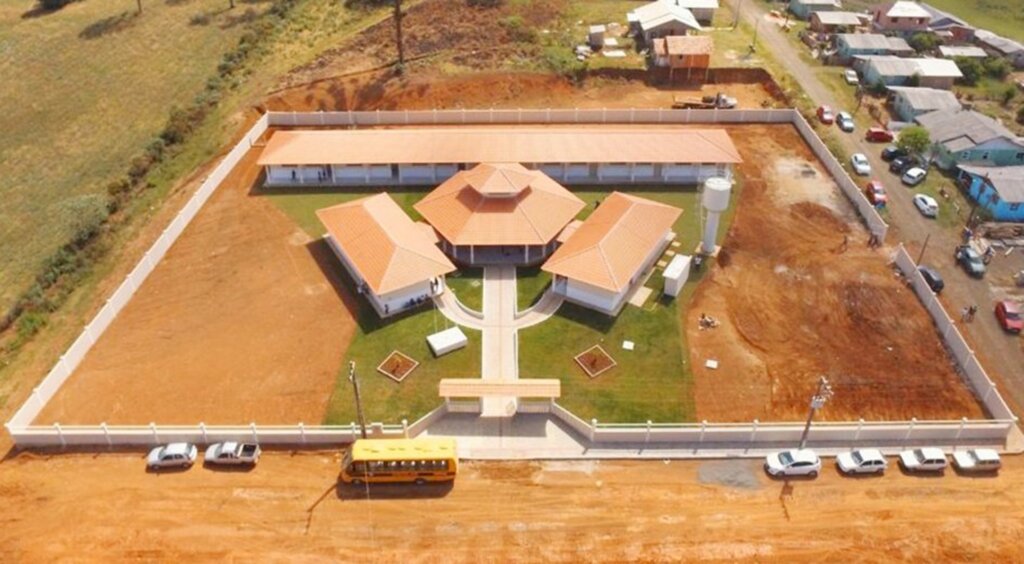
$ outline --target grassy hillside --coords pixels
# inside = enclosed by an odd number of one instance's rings
[[[40,14],[30,11],[31,1],[0,3],[0,99],[4,100],[0,121],[0,160],[3,164],[0,186],[0,309],[5,310],[19,293],[25,290],[45,259],[68,239],[73,218],[87,194],[103,193],[107,182],[125,171],[129,161],[163,128],[172,105],[187,105],[214,72],[222,54],[236,43],[246,20],[261,12],[267,3],[239,3],[235,10],[227,11],[227,2],[145,1],[143,14],[137,15],[134,0],[77,1],[58,11]]]
[[[963,19],[973,26],[991,31],[998,34],[1020,41],[1024,41],[1024,3],[1019,0],[928,0],[927,4]],[[846,9],[857,10],[869,9],[880,2],[873,0],[847,0],[843,4]]]

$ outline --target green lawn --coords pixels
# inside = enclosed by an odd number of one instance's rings
[[[516,273],[517,279],[517,307],[520,311],[530,307],[541,297],[551,281],[551,277],[549,273],[542,271],[538,265],[537,267],[532,267],[518,268]]]
[[[663,422],[694,421],[692,382],[684,333],[680,326],[681,312],[689,301],[705,269],[693,273],[682,294],[675,301],[664,301],[651,297],[643,309],[628,305],[614,318],[566,303],[549,321],[519,332],[520,376],[524,378],[560,378],[563,388],[559,403],[582,418],[619,423],[652,421]],[[692,188],[670,190],[663,187],[628,191],[633,194],[683,208],[684,212],[674,227],[681,244],[676,251],[688,254],[699,241],[698,196]],[[591,380],[574,361],[575,355],[599,343],[619,365]],[[579,216],[583,219],[593,211],[593,201],[604,197],[606,191],[575,191],[589,205]],[[659,268],[647,283],[658,294],[662,286]],[[732,217],[732,207],[723,218],[719,236],[723,236]],[[634,341],[637,350],[627,351],[621,348],[623,339]]]
[[[292,218],[309,236],[318,237],[324,233],[324,228],[315,214],[317,210],[376,194],[385,188],[371,188],[343,189],[335,187],[327,188],[289,188],[262,193],[257,197],[266,197]],[[423,218],[413,209],[413,205],[427,194],[427,190],[408,190],[396,191],[392,188],[387,192],[413,221],[419,221]]]
[[[482,268],[474,268],[468,267],[461,269],[457,272],[451,274],[446,277],[446,284],[449,290],[453,291],[461,303],[472,309],[483,312],[483,286],[482,284],[483,272]]]
[[[945,174],[935,166],[929,168],[926,180],[913,189],[915,193],[922,193],[932,196],[939,203],[939,214],[935,221],[943,227],[959,231],[963,227],[970,212],[971,204],[963,194],[956,186],[954,178]],[[940,195],[940,190],[943,186],[949,198],[945,198]],[[908,189],[900,184],[898,189]]]
[[[267,3],[240,3],[232,12],[218,4],[186,2],[144,2],[144,14],[137,15],[134,0],[74,1],[59,11],[42,15],[29,15],[34,1],[6,2],[0,6],[0,98],[4,104],[0,117],[0,153],[4,171],[0,178],[0,225],[0,310],[5,310],[29,285],[45,260],[72,236],[75,210],[89,195],[105,195],[105,184],[126,171],[130,162],[163,127],[173,105],[187,105],[214,73],[222,54],[234,46],[246,26],[234,23],[251,11],[254,16],[267,8]],[[206,25],[195,24],[192,17],[208,13]]]

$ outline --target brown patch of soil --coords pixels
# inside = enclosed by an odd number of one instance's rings
[[[419,364],[418,362],[396,350],[391,353],[376,369],[395,381],[400,382],[414,370]]]
[[[576,361],[587,374],[591,378],[596,377],[616,366],[616,362],[598,345],[594,346],[575,357]]]
[[[285,423],[320,422],[355,323],[338,278],[337,263],[328,247],[299,233],[293,222],[267,200],[248,194],[259,173],[255,162],[260,149],[253,149],[221,186],[38,418],[36,423],[92,424],[199,423]]]
[[[701,284],[684,318],[695,376],[697,418],[712,421],[782,421],[803,419],[817,379],[823,374],[831,379],[836,395],[818,415],[822,420],[945,419],[983,416],[982,410],[955,370],[930,319],[912,291],[895,276],[884,251],[867,247],[868,235],[851,208],[824,173],[793,127],[764,125],[729,129],[745,161],[739,168],[744,180],[735,218],[723,245],[730,257],[728,268],[715,265]],[[699,312],[708,313],[723,322],[716,331],[698,331]],[[814,177],[802,172],[804,160],[820,172]],[[719,370],[703,368],[706,359],[718,359]]]

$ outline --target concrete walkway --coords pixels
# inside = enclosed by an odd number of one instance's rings
[[[483,326],[481,371],[483,380],[518,380],[517,335],[514,321],[517,304],[516,275],[515,266],[491,266],[484,268],[483,279],[483,289],[484,321]],[[507,416],[515,413],[516,403],[514,398],[499,396],[489,396],[482,399],[482,412],[484,416],[495,417]]]
[[[484,327],[484,322],[483,313],[473,310],[459,301],[454,292],[446,291],[441,294],[433,297],[433,301],[438,309],[446,318],[455,323],[462,326],[481,331]]]
[[[536,325],[550,318],[561,306],[565,300],[564,296],[555,293],[551,286],[538,301],[532,306],[516,314],[514,321],[515,329],[522,329]]]

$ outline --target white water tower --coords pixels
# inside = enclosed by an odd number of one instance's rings
[[[700,251],[705,254],[714,254],[716,246],[716,237],[719,225],[720,215],[728,208],[732,184],[728,179],[720,177],[711,177],[704,182],[702,200],[702,204],[706,212],[706,218],[704,232]]]

